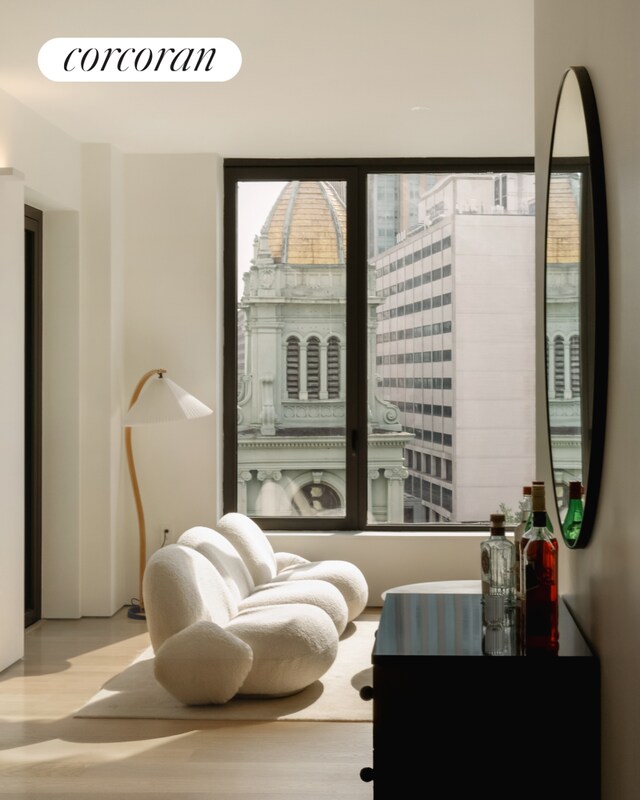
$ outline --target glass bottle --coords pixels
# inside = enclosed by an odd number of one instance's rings
[[[546,526],[549,531],[553,534],[554,532],[553,525],[549,516],[547,512],[546,517]],[[529,531],[532,526],[532,515],[530,515],[526,524],[525,531]],[[540,485],[544,487],[544,481],[532,481],[532,487],[536,485]]]
[[[501,513],[495,513],[490,516],[490,537],[481,542],[481,572],[482,592],[485,622],[492,622],[489,612],[492,605],[487,603],[487,597],[498,595],[504,598],[503,605],[505,612],[511,614],[515,604],[515,583],[514,579],[515,549],[513,542],[505,536],[505,515]]]
[[[569,502],[566,515],[562,524],[562,530],[565,540],[569,543],[575,542],[579,537],[583,516],[583,503],[582,496],[583,492],[582,483],[579,481],[571,481],[569,484]]]
[[[529,515],[529,517],[520,541],[519,568],[520,575],[521,601],[524,602],[524,573],[523,552],[532,534],[533,522],[533,510]],[[533,481],[531,486],[532,494],[532,507],[533,505],[533,495],[535,491],[541,493],[541,501],[545,508],[545,525],[556,548],[558,547],[558,542],[554,532],[552,523],[546,510],[545,493],[545,486],[544,481]]]
[[[529,522],[531,514],[531,486],[524,486],[522,490],[522,499],[520,503],[520,520],[514,529],[513,539],[515,548],[515,557],[514,574],[516,601],[520,602],[522,597],[521,580],[521,543],[522,537]]]
[[[536,654],[552,655],[557,654],[559,641],[558,616],[558,543],[546,526],[546,511],[544,491],[544,484],[534,484],[532,488],[532,513],[533,521],[531,529],[523,540],[526,544],[522,553],[522,575],[524,583],[524,625],[523,638],[524,650],[527,655]]]
[[[485,614],[486,620],[483,625],[482,651],[484,655],[493,656],[507,656],[516,654],[516,640],[514,622],[511,614],[505,607],[503,595],[488,595],[485,600],[486,606]]]

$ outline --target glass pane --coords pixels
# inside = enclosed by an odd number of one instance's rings
[[[346,343],[345,289],[346,285],[346,186],[344,182],[292,181],[288,182],[242,182],[238,184],[237,274],[238,278],[237,349],[238,418],[237,427],[238,484],[237,510],[252,516],[345,516],[346,430],[345,383]]]
[[[368,441],[368,516],[371,523],[486,523],[491,513],[504,510],[509,523],[515,521],[523,486],[535,476],[535,312],[534,275],[535,203],[533,174],[451,173],[447,174],[380,174],[368,176],[368,248],[369,284],[374,290],[369,298],[371,336],[369,378],[370,435]]]
[[[555,490],[559,515],[562,520],[569,501],[569,484],[573,481],[582,481],[582,453],[581,370],[580,352],[581,322],[580,318],[581,290],[582,235],[581,228],[584,183],[582,172],[552,172],[550,177],[547,228],[546,275],[546,332],[553,349],[551,362],[547,361],[547,376],[550,441],[553,460]]]

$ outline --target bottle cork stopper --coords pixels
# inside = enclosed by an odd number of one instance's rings
[[[581,481],[571,481],[569,484],[569,493],[570,499],[582,499],[582,485]]]
[[[532,511],[546,511],[545,502],[545,491],[544,482],[541,481],[537,481],[532,483]]]
[[[504,533],[505,517],[505,513],[494,513],[490,515],[490,527],[492,533]]]

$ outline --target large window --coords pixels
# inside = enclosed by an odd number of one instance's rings
[[[225,320],[224,509],[243,511],[269,529],[423,529],[431,525],[458,530],[483,525],[496,510],[517,511],[522,488],[534,473],[534,180],[531,160],[436,162],[228,162],[225,166]]]

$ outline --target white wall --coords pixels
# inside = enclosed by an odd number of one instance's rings
[[[637,101],[637,88],[640,83],[640,61],[637,56],[637,33],[640,28],[640,6],[633,0],[536,0],[535,17],[536,157],[539,189],[545,180],[553,112],[558,89],[565,69],[576,64],[589,69],[599,110],[603,142],[608,204],[610,273],[610,364],[607,425],[602,491],[594,536],[584,551],[561,550],[561,591],[572,596],[574,607],[600,655],[602,666],[602,713],[603,800],[636,800],[640,781],[640,762],[636,754],[640,723],[637,678],[640,655],[640,537],[635,523],[638,487],[637,455],[640,443],[640,418],[637,401],[640,394],[639,323],[640,273],[637,262],[640,251],[640,105]],[[544,193],[539,193],[538,240],[539,267],[542,272]],[[558,742],[567,757],[566,743]]]
[[[80,581],[80,491],[81,487],[80,440],[80,292],[79,211],[52,211],[45,212],[43,230],[43,407],[42,476],[43,493],[42,526],[42,592],[44,616],[70,618],[81,616]]]
[[[2,378],[2,390],[0,394],[0,438],[2,453],[0,464],[0,507],[2,511],[3,533],[0,537],[0,563],[2,567],[0,595],[3,610],[0,625],[0,670],[22,656],[23,646],[21,633],[24,617],[24,457],[24,336],[16,337],[16,331],[24,332],[24,225],[23,176],[17,171],[5,168],[0,173],[0,342],[11,342],[11,347],[4,346],[0,351],[0,374]]]
[[[78,208],[80,196],[80,144],[15,100],[0,89],[0,168],[14,168],[24,173],[26,195],[30,203],[39,208]]]
[[[124,257],[123,236],[125,212],[123,158],[110,145],[92,144],[82,147],[82,185],[80,231],[79,317],[80,417],[80,584],[81,614],[89,616],[113,613],[122,606],[124,583],[119,578],[123,559],[118,557],[120,543],[118,510],[120,506],[122,435],[121,421],[122,399],[124,292]]]
[[[131,436],[145,516],[149,554],[159,547],[164,526],[171,528],[170,542],[192,524],[214,525],[220,513],[219,497],[221,436],[221,356],[222,352],[220,272],[221,268],[221,205],[220,160],[216,155],[161,156],[126,156],[125,206],[126,210],[125,332],[126,352],[124,370],[127,406],[138,380],[150,369],[163,368],[174,382],[215,410],[212,416],[188,422],[134,428]],[[138,530],[128,476],[124,500],[127,511],[126,536],[136,544],[131,553],[137,576]],[[129,582],[130,593],[139,590]]]

